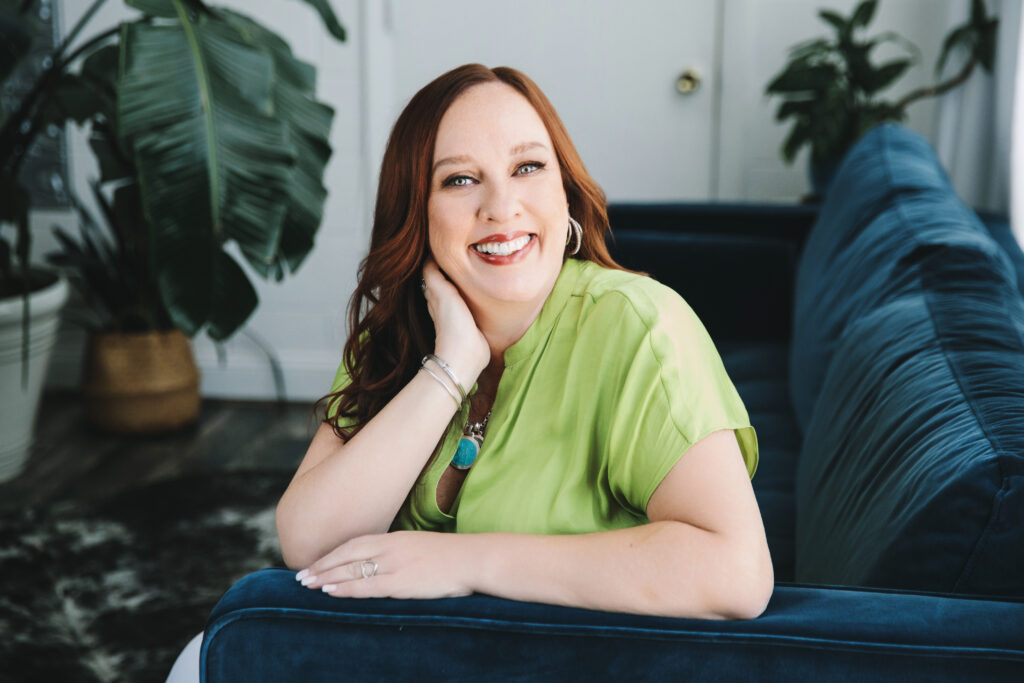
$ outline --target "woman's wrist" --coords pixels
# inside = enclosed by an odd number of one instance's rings
[[[486,362],[482,367],[468,359],[466,354],[438,348],[432,354],[445,364],[447,368],[455,377],[463,392],[468,395],[472,389],[477,379],[485,367]]]
[[[449,381],[445,379],[441,373],[434,371],[424,360],[417,374],[424,373],[430,376],[452,399],[455,405],[456,412],[461,410],[464,400],[449,384]]]

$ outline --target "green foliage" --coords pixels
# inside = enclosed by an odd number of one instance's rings
[[[327,193],[321,182],[331,151],[328,141],[334,110],[315,99],[315,68],[296,59],[283,38],[238,12],[209,6],[200,0],[124,0],[143,15],[89,41],[70,54],[63,44],[53,56],[54,66],[41,77],[35,95],[19,106],[18,121],[4,120],[0,136],[0,196],[18,199],[17,168],[27,140],[23,130],[71,120],[91,126],[89,142],[102,173],[92,192],[102,216],[91,216],[76,198],[82,226],[78,237],[57,231],[61,249],[50,261],[68,269],[102,327],[175,326],[192,336],[204,328],[215,341],[227,338],[245,322],[259,302],[245,271],[224,248],[232,241],[257,275],[278,280],[299,267],[312,248]],[[346,36],[327,0],[306,0],[337,40]],[[4,202],[3,220],[16,221],[17,201]],[[0,8],[0,32],[18,18]],[[106,0],[95,0],[84,21]],[[81,30],[82,22],[71,31],[69,40]],[[0,51],[0,70],[7,65]]]
[[[853,143],[874,126],[885,121],[905,121],[907,104],[921,97],[938,95],[966,80],[976,62],[990,71],[994,62],[997,19],[986,16],[984,0],[972,0],[972,15],[967,23],[953,29],[945,39],[937,64],[938,74],[953,51],[967,52],[968,59],[963,71],[952,81],[916,92],[896,102],[878,99],[879,94],[895,84],[917,61],[915,54],[875,65],[870,54],[877,45],[887,42],[899,43],[912,52],[917,48],[896,33],[887,32],[869,39],[860,39],[859,32],[867,28],[877,9],[877,0],[863,0],[847,18],[832,10],[819,10],[818,15],[833,31],[832,37],[818,38],[797,44],[790,49],[788,63],[767,85],[765,93],[783,98],[775,113],[776,122],[790,119],[794,122],[779,152],[787,163],[792,163],[802,147],[810,145],[812,162],[827,163],[838,160]]]

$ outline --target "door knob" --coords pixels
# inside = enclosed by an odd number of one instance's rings
[[[698,71],[692,68],[684,71],[678,78],[676,82],[676,88],[679,93],[683,95],[688,95],[693,93],[700,87],[701,81],[700,75]]]

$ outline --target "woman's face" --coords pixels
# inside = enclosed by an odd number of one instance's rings
[[[453,281],[472,308],[492,306],[499,302],[532,303],[539,309],[558,277],[565,253],[568,230],[568,207],[557,157],[544,124],[527,99],[505,83],[486,83],[472,87],[460,95],[441,118],[435,145],[428,208],[430,250],[442,271]]]

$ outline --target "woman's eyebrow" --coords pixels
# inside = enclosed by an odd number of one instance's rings
[[[472,160],[470,156],[466,155],[459,155],[441,159],[434,163],[432,173],[435,173],[440,166],[470,162]],[[512,147],[509,152],[510,157],[531,149],[536,148],[548,149],[542,142],[532,141],[534,142],[526,142],[518,144]]]

